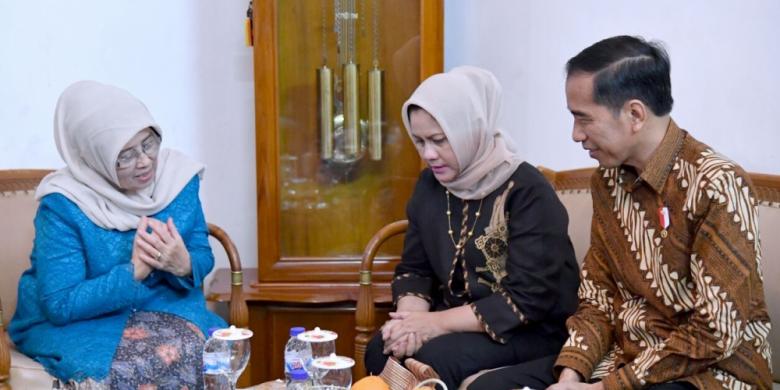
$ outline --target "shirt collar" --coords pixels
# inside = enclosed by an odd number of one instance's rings
[[[649,185],[657,193],[661,193],[676,158],[682,146],[684,137],[684,131],[677,126],[674,120],[670,120],[667,130],[660,144],[652,155],[641,175],[637,176],[635,169],[624,165],[621,168],[621,180],[622,184],[627,191],[632,191],[643,181]]]

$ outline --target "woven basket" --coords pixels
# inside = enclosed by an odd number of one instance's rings
[[[445,383],[439,379],[431,378],[420,382],[415,388],[415,389],[419,389],[423,387],[423,386],[427,386],[429,385],[435,389],[435,385],[439,385],[443,390],[448,390],[448,389]]]
[[[435,383],[440,385],[442,389],[447,390],[446,386],[439,378],[438,374],[428,365],[411,358],[405,360],[405,366],[398,361],[395,357],[390,357],[379,376],[388,384],[391,390],[413,390],[421,385]]]

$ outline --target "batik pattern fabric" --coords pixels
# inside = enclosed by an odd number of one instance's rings
[[[135,389],[182,390],[203,388],[202,367],[202,355],[205,338],[197,326],[179,317],[165,313],[149,312],[137,312],[130,317],[112,363],[110,375],[111,389]]]
[[[566,322],[570,336],[556,362],[557,371],[569,366],[589,381],[601,380],[607,389],[637,389],[653,384],[684,380],[701,389],[771,389],[771,354],[767,338],[771,326],[764,299],[763,280],[760,270],[761,255],[755,197],[750,180],[742,168],[695,139],[671,121],[663,141],[641,174],[626,166],[596,170],[591,181],[594,212],[591,233],[591,246],[581,270],[580,305],[577,313]]]
[[[203,333],[192,323],[174,315],[157,312],[136,312],[130,316],[115,354],[108,378],[100,381],[91,378],[78,382],[74,380],[64,384],[60,384],[61,388],[69,390],[106,390],[110,389],[123,390],[149,389],[160,390],[191,390],[204,388],[202,373],[202,349],[205,341]]]

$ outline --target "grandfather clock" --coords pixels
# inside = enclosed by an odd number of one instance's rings
[[[251,325],[254,333],[251,381],[255,383],[282,376],[282,354],[290,325],[320,326],[338,332],[337,353],[350,356],[353,350],[355,301],[357,296],[359,259],[368,240],[380,227],[392,221],[405,218],[405,206],[420,170],[421,162],[404,129],[400,114],[402,104],[425,77],[443,70],[443,0],[254,0],[253,15],[258,213],[258,243],[257,276],[246,281]],[[379,282],[378,304],[389,310],[389,281],[403,245],[400,238],[386,245],[375,263],[374,280]]]

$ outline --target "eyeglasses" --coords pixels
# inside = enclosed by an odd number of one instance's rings
[[[126,150],[119,154],[117,161],[117,168],[124,169],[132,167],[136,165],[138,159],[142,153],[152,160],[156,159],[158,152],[159,152],[160,140],[156,135],[152,134],[143,140],[140,146],[140,150],[136,147]]]

